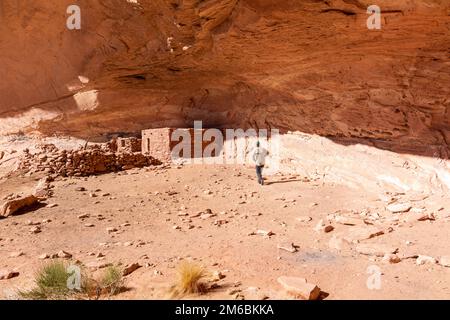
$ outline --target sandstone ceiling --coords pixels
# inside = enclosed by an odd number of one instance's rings
[[[365,143],[400,152],[421,152],[430,145],[450,146],[450,0],[283,0],[94,0],[1,0],[0,5],[0,134],[37,131],[47,135],[61,134],[93,139],[119,133],[134,133],[145,128],[167,126],[191,126],[193,120],[203,120],[206,127],[270,127],[321,135],[342,143]],[[366,27],[367,9],[374,1],[382,10],[382,30],[370,30]],[[75,3],[81,8],[82,30],[66,29],[67,6]]]

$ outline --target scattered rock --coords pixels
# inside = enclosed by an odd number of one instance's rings
[[[411,203],[405,202],[407,203],[394,203],[390,204],[385,208],[389,211],[393,213],[398,213],[407,212],[412,208]]]
[[[256,234],[259,235],[266,237],[269,237],[273,235],[274,235],[276,234],[271,231],[262,230],[258,230],[257,229]]]
[[[17,277],[19,276],[19,272],[7,270],[0,270],[0,280],[7,280],[12,278]]]
[[[384,255],[382,261],[387,262],[393,264],[395,264],[401,262],[402,259],[398,256],[395,254],[390,254],[388,253]]]
[[[294,245],[294,244],[290,242],[285,242],[287,243],[281,243],[277,245],[277,247],[278,249],[287,251],[291,253],[294,253],[298,251],[298,247]]]
[[[35,226],[31,228],[30,231],[30,232],[34,234],[37,234],[43,231],[41,229],[39,226]]]
[[[357,252],[361,254],[374,256],[381,257],[385,256],[387,254],[392,254],[397,253],[398,249],[384,244],[359,244],[355,249]]]
[[[314,228],[314,231],[319,232],[323,232],[328,233],[334,230],[334,227],[331,225],[326,225],[323,220],[322,218]]]
[[[135,263],[128,265],[124,268],[123,272],[123,276],[126,276],[132,273],[138,269],[142,267],[139,263]]]
[[[300,222],[305,223],[312,221],[312,218],[309,216],[300,216],[295,219]]]
[[[10,254],[9,257],[12,258],[16,258],[24,255],[24,253],[22,252],[14,252]]]
[[[350,243],[357,243],[362,240],[365,240],[373,238],[384,234],[384,231],[374,226],[369,226],[365,227],[354,227],[350,229],[348,233],[343,236],[344,240]]]
[[[419,265],[429,264],[433,264],[437,263],[436,259],[432,257],[423,255],[419,255],[416,260],[416,264]]]
[[[342,216],[337,215],[335,218],[336,223],[352,226],[359,225],[363,225],[365,224],[363,220],[357,218]]]
[[[307,283],[307,280],[303,278],[282,276],[277,279],[277,280],[283,287],[287,292],[297,297],[307,300],[317,300],[320,295],[320,291],[319,287],[313,284]]]
[[[214,273],[213,271],[212,277],[212,281],[218,281],[224,279],[226,277],[223,273],[219,271],[215,271]]]
[[[442,256],[441,258],[440,256],[439,263],[440,265],[446,267],[450,267],[450,256]]]
[[[58,252],[57,255],[58,258],[68,259],[72,258],[72,254],[69,253],[63,250],[62,250]]]

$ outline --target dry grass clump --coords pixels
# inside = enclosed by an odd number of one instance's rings
[[[178,278],[176,283],[171,287],[170,292],[172,297],[178,297],[191,294],[202,294],[206,292],[207,288],[206,284],[204,280],[207,274],[204,268],[194,263],[190,262],[183,262],[178,266],[177,272]]]

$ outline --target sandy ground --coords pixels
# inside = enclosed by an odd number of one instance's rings
[[[419,195],[395,195],[411,202],[414,208],[423,208],[436,214],[436,221],[401,221],[407,214],[394,214],[387,211],[380,195],[319,181],[305,182],[302,177],[277,175],[267,178],[267,184],[261,188],[255,181],[253,169],[229,166],[184,166],[182,167],[137,169],[122,173],[85,178],[58,178],[54,183],[54,196],[46,202],[56,207],[43,207],[22,215],[0,220],[0,269],[13,269],[20,272],[20,277],[0,281],[0,298],[12,298],[16,290],[33,287],[33,273],[45,262],[37,257],[45,253],[51,254],[63,250],[72,254],[74,259],[86,264],[120,263],[124,265],[137,262],[144,266],[127,277],[126,283],[129,290],[116,297],[123,299],[162,299],[167,297],[167,290],[176,280],[176,268],[183,259],[193,259],[211,272],[219,271],[227,277],[217,283],[221,286],[200,298],[207,299],[234,299],[228,292],[237,287],[247,299],[257,299],[266,296],[272,299],[286,298],[276,279],[280,276],[298,276],[318,285],[328,299],[450,299],[450,269],[438,264],[416,265],[416,259],[405,259],[396,264],[385,263],[381,257],[366,256],[355,251],[356,244],[344,245],[341,250],[330,248],[329,241],[333,236],[342,236],[360,227],[331,222],[335,229],[328,233],[313,230],[320,219],[326,219],[329,214],[339,213],[359,217],[361,213],[378,214],[381,219],[373,219],[373,226],[383,230],[385,234],[360,242],[389,244],[399,249],[398,255],[404,257],[419,254],[437,258],[450,254],[448,245],[450,237],[449,218],[450,200],[432,195],[425,199]],[[34,186],[37,178],[16,178],[8,179],[0,185],[0,195]],[[381,272],[381,288],[377,290],[367,289],[368,267],[376,265]],[[278,245],[286,242],[298,245],[298,252],[292,253],[279,249]],[[195,214],[210,208],[215,216],[203,219]],[[40,221],[42,233],[30,234],[31,225]],[[258,230],[272,231],[274,235],[267,237],[254,234]],[[306,215],[313,219],[309,222],[301,222],[296,219]],[[388,220],[396,215],[400,217],[400,223]],[[98,259],[91,254],[103,253],[104,257]],[[77,186],[87,188],[85,192],[76,191]],[[18,251],[24,254],[18,257],[9,257]],[[107,228],[117,228],[117,232],[108,232]],[[79,215],[90,215],[80,220]]]

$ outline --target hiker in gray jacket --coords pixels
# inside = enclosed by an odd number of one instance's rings
[[[254,149],[252,158],[255,163],[256,167],[256,172],[258,180],[259,185],[264,185],[264,180],[262,176],[262,171],[265,165],[265,160],[268,154],[268,151],[260,146],[259,140],[256,144],[256,148]]]

